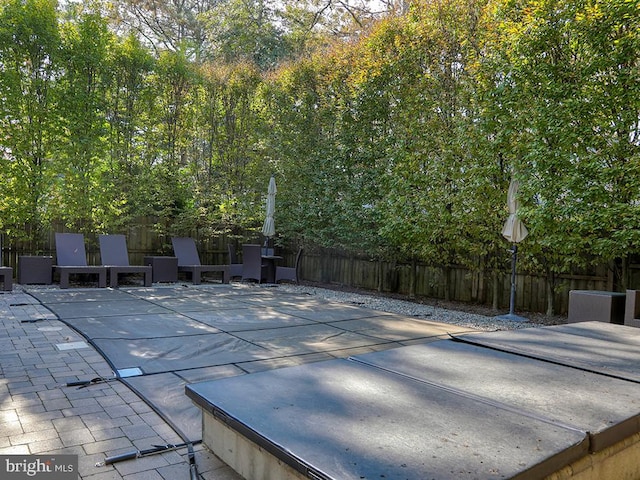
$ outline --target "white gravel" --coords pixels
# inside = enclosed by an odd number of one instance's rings
[[[424,305],[412,302],[380,296],[340,291],[317,287],[287,284],[280,284],[277,288],[294,293],[302,293],[317,296],[329,301],[360,305],[367,308],[439,322],[472,328],[485,331],[508,330],[539,326],[525,319],[516,321],[501,318],[497,316],[489,316],[454,310],[449,310],[430,305]]]

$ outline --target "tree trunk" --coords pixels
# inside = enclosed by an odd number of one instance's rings
[[[449,301],[451,300],[450,281],[450,270],[451,270],[449,266],[445,266],[444,268],[443,266],[444,282],[444,291],[445,301]]]
[[[555,315],[555,299],[554,301],[555,293],[555,275],[552,273],[548,273],[545,279],[546,288],[547,292],[546,296],[547,298],[547,304],[546,315]]]
[[[497,269],[493,269],[491,273],[492,283],[492,309],[497,311],[499,308],[499,296],[500,292],[499,277]]]
[[[410,269],[409,286],[409,298],[415,298],[416,294],[416,289],[417,263],[415,257],[411,259]]]

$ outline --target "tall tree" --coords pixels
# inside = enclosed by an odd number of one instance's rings
[[[262,0],[227,0],[214,7],[205,15],[207,28],[213,40],[210,46],[209,58],[216,61],[222,61],[226,63],[249,62],[259,66],[263,71],[274,67],[290,54],[290,49],[283,29],[277,26],[277,19],[270,1]]]
[[[473,148],[473,133],[479,113],[473,102],[477,92],[474,68],[482,52],[478,29],[484,2],[452,1],[416,3],[408,15],[390,24],[377,41],[384,58],[382,73],[388,80],[387,97],[393,117],[391,130],[386,134],[396,141],[389,153],[386,181],[388,188],[384,202],[380,203],[383,220],[382,233],[408,255],[443,267],[442,287],[446,298],[449,294],[448,269],[457,263],[469,262],[487,248],[478,243],[493,239],[499,241],[499,230],[496,226],[495,201],[499,188],[484,188],[492,177],[487,178],[496,167],[494,159]],[[403,72],[402,76],[394,75],[399,70]]]
[[[145,135],[145,162],[150,173],[152,181],[147,196],[147,212],[162,218],[161,229],[171,229],[173,224],[179,230],[192,223],[191,215],[193,206],[192,187],[187,176],[190,159],[190,150],[196,131],[192,128],[196,109],[195,92],[198,81],[196,66],[188,60],[186,51],[164,51],[158,59],[153,73],[149,78],[149,87],[154,99],[148,110],[149,114]]]
[[[193,144],[191,150],[190,177],[195,187],[194,196],[198,225],[212,231],[238,233],[243,230],[257,227],[263,212],[259,205],[260,194],[267,186],[268,174],[262,166],[266,166],[265,152],[260,137],[263,131],[255,104],[256,94],[262,83],[260,73],[252,63],[239,63],[231,65],[204,64],[199,71],[198,100],[199,109],[193,120],[192,131],[197,133],[198,144]]]
[[[109,132],[108,137],[109,151],[108,155],[109,165],[102,178],[102,182],[110,189],[113,204],[119,206],[109,220],[112,228],[118,229],[120,225],[130,224],[137,216],[149,214],[147,199],[153,184],[151,165],[147,163],[146,141],[147,135],[153,129],[150,114],[156,98],[149,84],[149,79],[155,67],[155,62],[150,53],[133,34],[129,34],[112,47],[112,68],[106,106]]]
[[[55,150],[58,176],[54,196],[55,213],[70,226],[81,231],[95,231],[115,206],[106,195],[105,186],[101,181],[102,173],[107,167],[108,144],[107,139],[106,97],[110,82],[109,77],[111,73],[109,56],[113,38],[108,29],[106,21],[99,12],[91,9],[80,9],[75,20],[65,23],[63,31],[63,74],[58,81],[60,85],[59,96],[61,123],[65,136]]]
[[[329,34],[335,38],[353,38],[365,31],[374,19],[393,11],[401,11],[403,2],[394,1],[342,0],[277,1],[273,0],[173,0],[169,2],[154,0],[128,0],[111,4],[111,15],[114,27],[119,32],[135,30],[155,49],[157,55],[164,50],[184,50],[189,58],[201,63],[207,59],[244,60],[251,58],[262,67],[272,67],[274,63],[306,49],[304,45],[319,34]]]
[[[329,148],[323,131],[326,124],[331,122],[324,118],[325,110],[319,108],[321,104],[320,96],[323,88],[321,76],[324,68],[316,59],[307,59],[280,68],[277,74],[270,78],[262,92],[263,113],[264,122],[271,128],[264,138],[271,152],[272,169],[278,176],[278,196],[277,219],[278,233],[287,238],[303,242],[322,244],[326,241],[324,233],[327,223],[322,222],[322,209],[317,202],[328,201],[333,197],[324,194],[322,181],[327,173],[320,171],[320,162]]]
[[[612,2],[556,0],[506,2],[503,12],[503,44],[500,50],[505,53],[502,93],[510,108],[504,110],[516,138],[519,152],[515,167],[520,176],[523,201],[523,214],[530,229],[528,244],[532,262],[547,274],[551,300],[557,291],[559,274],[577,268],[585,268],[594,261],[611,261],[635,250],[640,238],[640,219],[637,207],[639,179],[637,164],[639,156],[638,125],[640,99],[638,83],[639,53],[638,2],[618,0]]]
[[[28,228],[33,227],[32,240],[39,240],[40,231],[47,213],[46,202],[49,192],[51,177],[51,151],[56,142],[55,82],[59,72],[58,53],[60,45],[55,2],[51,0],[8,0],[0,3],[0,103],[0,163],[3,173],[0,178],[3,194],[0,198],[0,227],[13,236],[21,236],[26,233]]]
[[[405,13],[408,9],[408,2],[391,0],[376,1],[362,0],[305,0],[301,1],[287,1],[278,3],[282,18],[290,31],[302,31],[322,33],[339,40],[356,39],[368,30],[374,21],[390,15]]]
[[[176,51],[181,49],[189,58],[199,62],[203,57],[208,45],[211,41],[203,20],[202,16],[216,6],[227,0],[173,0],[169,1],[155,0],[127,0],[111,4],[111,12],[112,20],[116,29],[121,32],[132,31],[143,37],[148,45],[152,47],[158,56],[164,50]]]

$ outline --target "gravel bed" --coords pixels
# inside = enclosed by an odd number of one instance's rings
[[[319,297],[330,301],[357,305],[377,310],[424,319],[437,322],[452,324],[484,331],[508,330],[566,323],[566,319],[558,317],[548,317],[538,314],[533,314],[523,321],[515,321],[501,318],[495,315],[488,315],[461,310],[447,309],[435,304],[427,304],[394,298],[385,295],[329,289],[316,286],[285,284],[280,284],[279,289],[294,293],[303,293]]]

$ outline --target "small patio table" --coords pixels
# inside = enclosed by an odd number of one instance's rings
[[[52,274],[53,258],[50,256],[18,256],[18,283],[23,285],[30,284],[52,284]]]
[[[265,278],[267,283],[275,283],[275,274],[276,266],[277,262],[283,259],[283,256],[273,255],[262,255],[261,257],[265,266]]]
[[[153,282],[178,282],[178,258],[169,256],[144,256],[143,261],[144,265],[152,265],[152,274]]]

